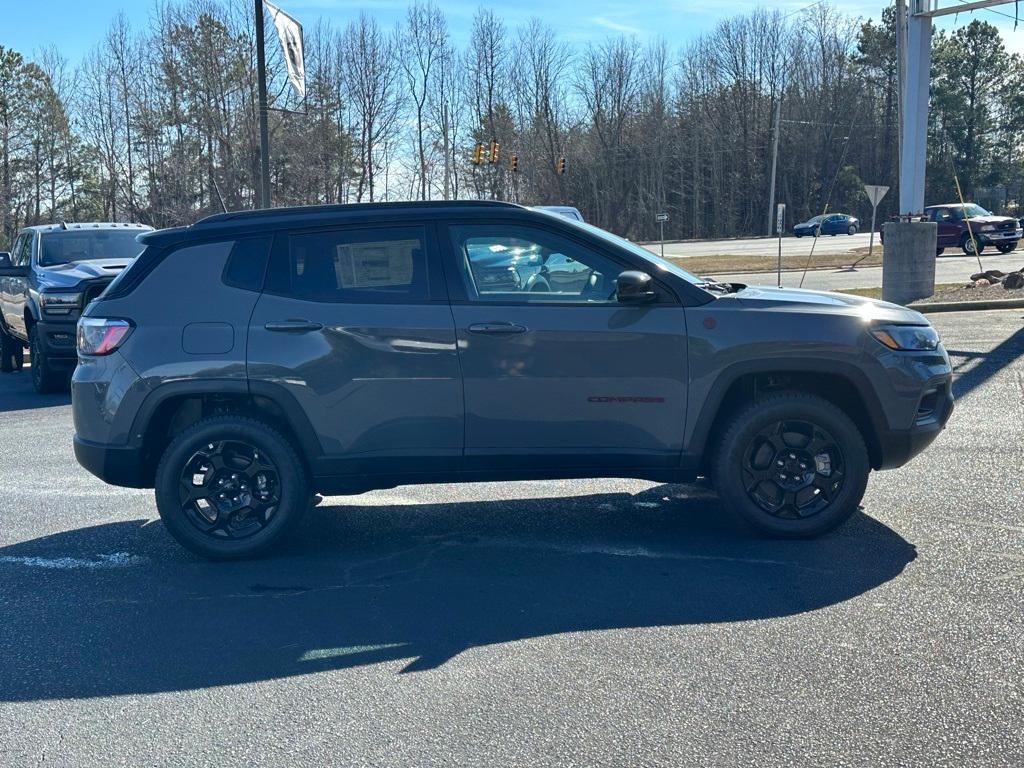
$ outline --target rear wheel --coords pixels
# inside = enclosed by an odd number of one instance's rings
[[[9,373],[19,370],[23,367],[24,352],[22,344],[19,340],[7,333],[5,329],[0,326],[0,372]]]
[[[29,330],[30,367],[32,382],[36,391],[41,394],[56,392],[67,388],[68,382],[68,377],[66,372],[53,369],[50,361],[40,342],[38,329],[37,325],[32,325]]]
[[[1017,240],[1009,243],[1001,243],[996,246],[997,250],[1001,253],[1006,254],[1011,252],[1015,250],[1017,246]]]
[[[155,484],[157,507],[167,529],[182,546],[203,557],[222,560],[254,557],[265,553],[280,543],[299,521],[310,502],[310,484],[306,470],[294,448],[280,433],[258,420],[240,416],[216,416],[196,423],[177,436],[165,450],[157,470]]]
[[[945,249],[942,247],[938,247],[936,253],[937,256],[943,254]]]
[[[850,225],[847,231],[848,235],[852,236],[856,234],[857,230],[856,226],[852,225]]]
[[[751,404],[735,416],[720,442],[714,460],[714,476],[720,497],[741,519],[759,531],[774,536],[798,538],[820,535],[843,523],[857,508],[865,491],[870,465],[863,437],[851,419],[832,403],[813,395],[793,392],[773,395]]]

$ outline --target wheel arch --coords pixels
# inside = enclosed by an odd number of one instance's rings
[[[312,469],[313,462],[322,452],[319,441],[305,413],[291,395],[281,387],[269,383],[228,380],[173,382],[161,385],[152,391],[143,402],[133,422],[131,436],[141,449],[143,472],[147,481],[152,481],[162,453],[174,437],[188,427],[206,417],[217,414],[246,416],[264,421],[282,434],[293,446],[308,470]]]
[[[854,367],[834,361],[822,361],[818,363],[779,360],[769,362],[755,361],[737,364],[719,374],[710,390],[711,394],[705,403],[695,424],[690,441],[690,452],[701,456],[701,468],[705,470],[717,438],[727,426],[729,420],[738,410],[766,393],[782,391],[798,391],[816,395],[834,404],[846,413],[859,428],[864,438],[872,468],[878,469],[884,463],[881,436],[885,430],[880,403],[864,373]]]

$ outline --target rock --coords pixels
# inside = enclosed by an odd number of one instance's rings
[[[970,279],[972,282],[980,280],[984,280],[987,279],[987,275],[983,272],[979,272],[971,275]]]
[[[1006,273],[999,270],[986,270],[984,274],[986,277],[994,282],[1000,280],[1006,276]]]
[[[1006,276],[1003,281],[1003,287],[1008,290],[1024,288],[1024,274],[1017,272],[1013,272]]]
[[[991,282],[984,278],[974,280],[973,285],[975,287],[987,287],[991,286]]]

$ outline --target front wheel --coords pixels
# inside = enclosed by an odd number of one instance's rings
[[[1003,254],[1007,254],[1012,252],[1016,249],[1017,245],[1017,240],[1009,243],[999,243],[996,247],[999,252]]]
[[[51,393],[66,389],[68,382],[68,378],[65,372],[53,369],[50,361],[40,342],[38,327],[34,324],[29,331],[30,370],[34,389],[41,394]]]
[[[961,242],[961,248],[964,253],[969,256],[974,256],[983,251],[984,247],[982,243],[975,238],[973,238],[968,235],[964,235]]]
[[[182,546],[203,557],[219,560],[240,559],[262,555],[280,543],[299,521],[311,501],[310,482],[305,468],[294,448],[281,434],[261,421],[243,416],[217,416],[200,421],[180,433],[165,450],[156,472],[155,489],[158,511],[168,531]]]
[[[865,492],[870,466],[864,439],[851,419],[835,405],[817,396],[795,392],[782,392],[752,403],[736,414],[721,440],[713,460],[713,470],[721,500],[747,524],[767,535],[791,538],[813,537],[825,533],[846,521],[857,508]]]

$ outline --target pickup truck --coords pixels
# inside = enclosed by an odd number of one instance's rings
[[[9,372],[19,367],[24,347],[30,350],[32,382],[38,393],[50,392],[65,388],[77,361],[75,342],[77,321],[82,311],[143,249],[135,237],[153,228],[144,225],[116,223],[61,223],[22,228],[10,252],[0,252],[0,371]]]
[[[992,245],[1001,253],[1009,253],[1015,249],[1022,236],[1022,230],[1019,222],[1014,217],[994,215],[975,203],[951,203],[925,207],[926,220],[938,223],[937,244],[937,251],[940,255],[945,248],[960,247],[968,256],[974,256],[976,251],[981,252],[987,246]]]

